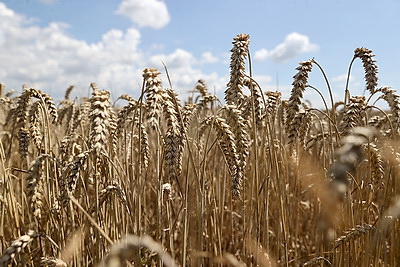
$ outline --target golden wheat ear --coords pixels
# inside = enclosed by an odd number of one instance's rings
[[[244,98],[243,91],[245,75],[245,61],[248,55],[248,47],[250,42],[249,38],[251,37],[247,34],[238,34],[233,40],[233,48],[231,49],[230,72],[230,80],[227,85],[227,88],[225,92],[225,100],[227,104],[234,104],[238,106],[243,102]]]
[[[18,254],[33,241],[33,240],[41,235],[32,230],[29,230],[27,234],[19,237],[19,238],[12,242],[10,246],[5,250],[0,258],[0,266],[7,266],[15,257]]]

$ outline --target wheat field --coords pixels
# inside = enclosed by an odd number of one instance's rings
[[[91,83],[91,98],[70,98],[73,85],[66,90],[64,99],[56,102],[42,90],[25,85],[19,95],[2,84],[0,88],[0,252],[0,266],[299,266],[400,266],[400,192],[397,179],[400,174],[400,96],[391,87],[378,87],[378,69],[372,51],[366,48],[356,48],[348,69],[361,62],[365,71],[365,92],[363,96],[352,95],[350,88],[343,88],[343,99],[334,100],[328,79],[321,65],[313,59],[302,62],[295,68],[290,99],[283,99],[280,92],[264,91],[252,76],[249,52],[249,34],[240,34],[233,38],[230,65],[230,76],[223,100],[209,92],[206,81],[199,80],[191,97],[182,102],[172,86],[173,81],[161,81],[160,72],[168,73],[168,69],[144,68],[140,98],[136,99],[128,95],[115,96]],[[324,109],[309,106],[303,96],[306,90],[317,91],[322,97]],[[327,85],[320,89],[312,86],[308,78],[311,71],[322,73]],[[388,107],[382,109],[378,101]],[[331,96],[324,100],[323,93]]]

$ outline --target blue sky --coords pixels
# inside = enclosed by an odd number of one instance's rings
[[[142,70],[147,67],[162,68],[161,60],[167,64],[174,88],[184,97],[185,93],[193,88],[197,80],[201,78],[222,98],[229,75],[229,54],[232,38],[238,33],[249,33],[251,41],[250,46],[254,75],[265,91],[280,89],[285,97],[289,96],[293,76],[299,62],[314,57],[324,68],[332,85],[336,101],[342,99],[346,72],[355,48],[366,47],[374,51],[379,69],[379,84],[397,89],[400,83],[400,77],[397,64],[400,60],[400,17],[400,1],[396,0],[284,0],[280,1],[242,0],[164,0],[106,0],[102,1],[86,0],[0,0],[0,80],[9,88],[19,89],[25,83],[51,93],[54,98],[60,98],[70,84],[76,85],[75,95],[87,95],[90,82],[97,82],[99,87],[110,90],[115,98],[124,92],[137,97],[140,87]],[[362,64],[358,59],[353,68],[350,89],[353,95],[363,94],[364,85]],[[319,69],[314,68],[309,83],[326,92]],[[321,103],[315,93],[307,92],[306,97],[315,105]],[[168,86],[164,75],[164,86]]]

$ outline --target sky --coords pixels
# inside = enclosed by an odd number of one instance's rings
[[[398,67],[400,60],[400,0],[394,0],[232,0],[75,0],[0,0],[0,81],[9,89],[21,90],[23,83],[47,92],[57,99],[61,99],[69,85],[75,85],[74,96],[88,96],[90,92],[89,86],[91,82],[96,82],[100,88],[110,90],[114,99],[123,93],[138,97],[141,89],[143,68],[152,67],[161,70],[164,87],[169,87],[162,62],[166,64],[173,88],[185,99],[200,78],[205,80],[211,92],[215,92],[222,100],[229,77],[230,50],[232,46],[232,38],[241,33],[250,34],[250,50],[253,75],[264,91],[281,91],[284,98],[289,98],[292,80],[299,62],[313,58],[323,67],[334,93],[334,101],[343,100],[347,70],[356,47],[367,47],[374,52],[379,70],[379,85],[399,88],[400,78]],[[363,95],[365,84],[361,60],[356,60],[352,69],[349,89],[352,95]],[[310,75],[309,83],[319,89],[327,97],[327,89],[320,71],[315,66]],[[319,96],[311,90],[307,90],[304,97],[317,106],[321,104]]]

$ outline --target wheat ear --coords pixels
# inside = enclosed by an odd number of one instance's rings
[[[48,258],[42,257],[41,260],[41,266],[58,267],[66,267],[68,266],[63,260],[55,258]]]
[[[257,83],[252,79],[250,78],[246,78],[244,82],[244,83],[249,89],[251,93],[252,98],[251,96],[249,103],[251,104],[247,106],[247,110],[251,113],[252,109],[252,105],[254,105],[254,109],[256,125],[261,127],[263,125],[264,109],[263,102],[263,98],[261,89]],[[242,116],[245,117],[247,116]]]
[[[351,129],[358,126],[362,126],[364,125],[363,120],[365,116],[365,112],[367,105],[366,101],[364,96],[354,96],[349,99],[349,103],[347,104],[345,108],[345,112],[343,116],[340,128],[341,128],[343,135],[347,135]]]
[[[164,116],[167,122],[167,129],[164,140],[164,144],[165,148],[164,155],[165,165],[168,171],[170,179],[176,179],[181,172],[182,166],[182,161],[184,142],[184,137],[182,133],[183,129],[180,122],[180,118],[181,108],[176,106],[174,103],[174,98],[176,99],[176,94],[172,89],[167,89],[164,95],[163,106]]]
[[[349,242],[358,238],[365,234],[366,234],[374,229],[375,228],[371,225],[369,224],[365,224],[363,225],[358,225],[350,229],[345,231],[343,235],[339,237],[335,240],[334,247],[336,248],[340,246],[345,243]]]
[[[293,85],[290,97],[288,103],[286,119],[286,130],[288,133],[297,131],[298,124],[294,121],[296,117],[300,110],[300,107],[305,89],[308,81],[308,76],[312,69],[312,60],[308,60],[300,63],[300,65],[296,69],[298,71],[294,77]]]
[[[33,143],[37,147],[40,152],[41,149],[43,136],[40,128],[41,122],[41,117],[40,113],[41,109],[40,103],[41,102],[37,101],[31,106],[31,108],[29,112],[30,125],[29,127]]]
[[[87,158],[89,155],[91,151],[87,151],[78,155],[74,161],[66,165],[63,169],[63,174],[62,178],[60,182],[60,194],[59,201],[61,202],[62,206],[66,206],[68,204],[69,200],[69,196],[73,194],[76,188],[76,186],[79,176],[81,170],[85,163]]]
[[[369,140],[376,134],[372,129],[363,127],[357,127],[353,128],[351,134],[345,137],[341,140],[342,146],[336,150],[336,161],[332,165],[329,171],[330,176],[332,184],[339,195],[339,197],[343,197],[347,191],[347,187],[349,184],[348,173],[352,173],[356,170],[356,166],[362,161],[363,155],[363,145],[369,142]]]
[[[195,90],[200,93],[201,96],[203,97],[209,94],[208,92],[208,88],[206,82],[204,80],[200,79],[197,83],[195,87]]]
[[[98,156],[103,152],[107,151],[107,147],[110,130],[110,99],[110,92],[103,90],[94,90],[92,93],[92,98],[90,99],[91,105],[90,117],[91,123],[90,141],[91,147],[95,151]]]
[[[36,238],[40,236],[42,236],[41,235],[32,230],[29,230],[27,234],[20,237],[14,241],[12,243],[9,247],[5,250],[0,258],[0,266],[7,266],[10,261],[18,254],[20,253],[22,249],[23,249]]]
[[[380,97],[385,100],[386,100],[390,108],[395,120],[395,125],[394,125],[399,132],[400,126],[400,96],[395,92],[397,91],[388,87],[383,87],[379,89],[377,89],[383,93],[384,94]]]
[[[376,64],[376,60],[372,57],[376,56],[371,52],[373,51],[366,48],[356,48],[354,52],[354,58],[359,58],[362,60],[365,73],[366,89],[370,91],[371,95],[375,93],[375,89],[378,83],[378,79],[377,75],[378,71],[378,68]]]
[[[89,208],[88,212],[89,214],[93,213],[98,209],[96,208],[99,207],[111,196],[111,193],[115,193],[121,202],[124,206],[127,206],[127,200],[126,195],[123,189],[117,184],[112,184],[103,189],[99,192],[99,195],[98,206],[97,205],[97,203],[95,203]]]
[[[249,153],[250,139],[248,132],[249,127],[247,121],[241,116],[241,112],[236,106],[232,105],[225,105],[222,109],[226,114],[227,122],[230,126],[231,130],[234,135],[234,138],[236,146],[236,150],[238,157],[238,171],[244,174],[244,171]]]
[[[242,181],[243,175],[241,171],[238,152],[237,154],[235,137],[230,127],[227,123],[225,119],[217,116],[211,116],[204,119],[199,130],[199,135],[202,136],[207,126],[211,126],[216,129],[219,137],[219,143],[225,156],[227,163],[231,176],[231,186],[232,194],[236,197],[240,198],[240,194],[242,185]]]
[[[249,41],[250,36],[247,34],[238,34],[233,40],[233,48],[231,49],[230,72],[230,80],[227,86],[225,93],[225,100],[227,104],[234,104],[238,106],[243,102],[244,96],[242,91],[244,86],[245,72],[245,61],[247,57],[248,53]]]
[[[157,69],[153,68],[146,68],[143,72],[143,76],[145,85],[147,114],[147,119],[154,130],[158,125],[158,121],[161,114],[161,107],[163,100],[164,91],[162,87],[162,82],[160,76],[159,78],[160,73]]]
[[[125,239],[121,240],[111,248],[109,255],[107,257],[105,266],[110,267],[116,267],[125,266],[123,262],[132,256],[132,252],[136,249],[140,249],[144,247],[158,254],[162,261],[165,266],[169,267],[173,267],[177,266],[174,260],[165,250],[160,244],[156,242],[149,236],[138,237],[133,235],[128,235]]]

